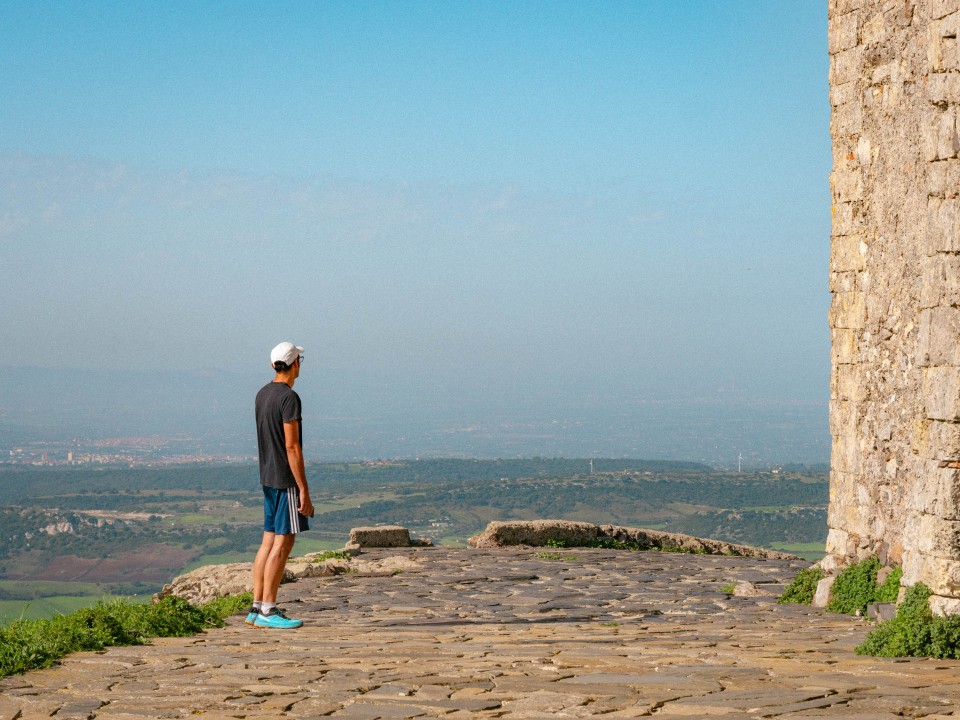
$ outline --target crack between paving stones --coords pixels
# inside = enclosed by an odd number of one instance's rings
[[[700,695],[691,694],[689,695],[682,695],[655,702],[648,711],[642,714],[642,716],[649,716],[662,713],[660,712],[667,704],[688,698],[699,697],[705,697]]]

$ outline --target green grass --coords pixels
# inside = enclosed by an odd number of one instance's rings
[[[133,596],[109,592],[106,588],[94,583],[47,581],[16,581],[2,580],[0,584],[0,602],[0,623],[8,623],[18,619],[27,619],[32,620],[52,617],[57,614],[65,614],[96,605],[99,601],[109,601],[119,597],[130,598],[132,602],[144,602],[150,597],[151,593]]]
[[[770,548],[776,550],[793,554],[811,561],[816,561],[822,558],[825,554],[825,543],[821,542],[797,543],[780,543],[774,542],[769,545]]]
[[[342,549],[347,539],[345,535],[343,541],[323,540],[300,535],[296,539],[293,552],[293,556],[300,556],[308,553],[332,551]],[[250,561],[253,559],[251,554]]]
[[[252,562],[256,551],[256,547],[246,552],[233,551],[222,553],[214,553],[202,555],[181,569],[177,574],[181,575],[203,566],[221,564],[227,564],[243,562]]]
[[[201,606],[194,606],[181,598],[168,597],[155,604],[136,604],[120,599],[107,601],[66,615],[56,615],[50,619],[18,620],[0,627],[0,677],[48,667],[71,652],[97,650],[112,645],[133,645],[144,644],[155,637],[190,636],[207,628],[222,626],[226,617],[246,609],[253,597],[247,593],[213,601]]]
[[[179,515],[176,519],[177,523],[185,525],[200,525],[219,524],[223,522],[223,521],[210,515],[194,513],[186,513],[188,514]]]
[[[76,595],[103,596],[103,590],[97,583],[80,582],[44,581],[28,580],[0,580],[0,600],[31,600],[46,597]]]
[[[467,538],[466,536],[445,536],[439,540],[439,545],[442,547],[450,547],[459,548],[468,547]]]
[[[51,596],[28,601],[22,600],[8,600],[0,601],[0,623],[8,623],[18,619],[32,619],[49,618],[57,614],[66,614],[95,604],[105,598],[101,592],[98,596],[76,595]]]

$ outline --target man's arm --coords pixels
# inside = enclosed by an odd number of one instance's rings
[[[284,422],[285,445],[288,462],[299,490],[299,501],[298,512],[307,517],[313,517],[314,509],[310,496],[306,478],[304,460],[299,438],[299,421]]]

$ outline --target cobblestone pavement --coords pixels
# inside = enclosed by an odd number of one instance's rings
[[[0,720],[19,718],[265,718],[514,718],[676,716],[742,718],[942,718],[960,707],[960,663],[922,659],[896,660],[857,657],[852,650],[870,629],[867,621],[821,613],[805,607],[775,605],[775,595],[804,563],[668,553],[591,550],[462,550],[434,549],[370,551],[365,558],[403,554],[417,559],[416,569],[379,577],[354,574],[304,580],[282,587],[280,602],[306,625],[295,631],[257,630],[232,617],[228,626],[192,638],[156,640],[152,646],[115,648],[70,656],[61,666],[0,680]],[[729,597],[720,588],[736,581],[749,581],[770,594],[756,597]]]

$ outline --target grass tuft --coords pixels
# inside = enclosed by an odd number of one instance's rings
[[[32,620],[18,620],[0,627],[0,677],[47,667],[71,652],[102,649],[111,645],[140,645],[155,637],[190,636],[207,628],[222,626],[226,617],[245,609],[253,601],[250,593],[215,600],[201,606],[195,606],[181,598],[169,596],[154,604],[135,604],[123,599],[98,602],[96,606],[48,619]]]

